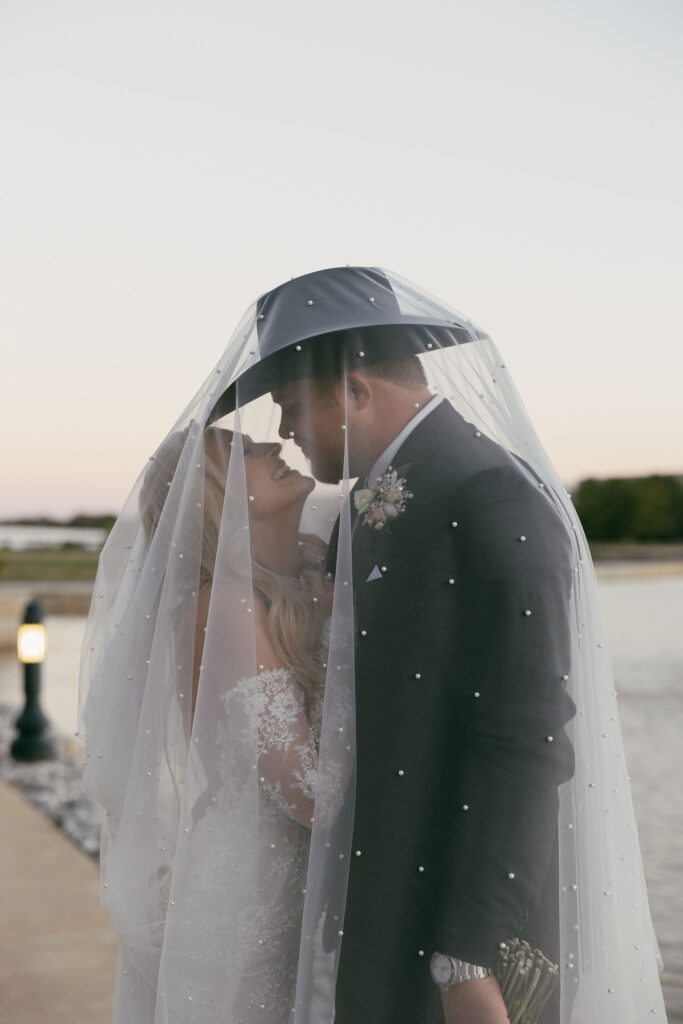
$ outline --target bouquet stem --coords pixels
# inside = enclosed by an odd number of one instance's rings
[[[501,950],[493,973],[497,980],[506,1005],[510,1024],[536,1024],[548,1000],[559,980],[559,968],[548,959],[541,951],[534,949],[524,940],[514,938],[509,940]]]

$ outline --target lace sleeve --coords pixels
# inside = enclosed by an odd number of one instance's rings
[[[261,671],[255,681],[258,715],[259,759],[259,774],[261,783],[286,813],[301,824],[310,827],[313,814],[318,754],[314,734],[305,711],[303,691],[287,668]]]

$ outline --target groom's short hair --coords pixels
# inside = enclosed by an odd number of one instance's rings
[[[414,354],[400,360],[376,363],[362,366],[361,372],[369,378],[377,378],[388,382],[406,390],[418,391],[427,386],[427,379],[420,359]],[[319,391],[331,390],[342,378],[343,374],[340,370],[336,376],[326,374],[313,378]]]
[[[381,379],[408,390],[419,390],[427,386],[427,380],[422,363],[417,355],[411,355],[401,360],[368,365],[363,371],[367,376]]]

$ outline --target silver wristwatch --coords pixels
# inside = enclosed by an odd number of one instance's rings
[[[470,964],[454,957],[434,952],[430,961],[430,970],[432,978],[441,989],[447,990],[466,980],[486,978],[492,974],[491,969]]]

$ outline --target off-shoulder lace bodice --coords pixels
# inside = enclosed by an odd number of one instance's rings
[[[279,668],[272,670],[262,670],[257,676],[239,681],[235,689],[249,711],[250,724],[258,734],[259,781],[262,789],[279,809],[299,823],[309,827],[313,813],[322,708],[322,695],[313,700],[308,715],[305,706],[304,692],[289,669]],[[236,693],[232,692],[224,697],[227,714],[235,701]]]

